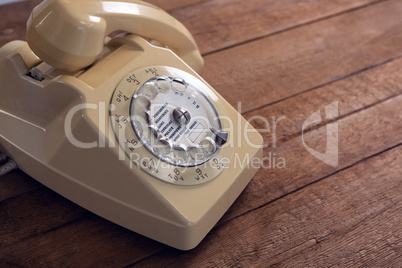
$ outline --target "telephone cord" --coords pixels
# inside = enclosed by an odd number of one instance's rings
[[[4,164],[0,166],[0,176],[4,175],[11,171],[15,169],[17,169],[17,165],[13,160],[9,159],[8,159],[8,161]],[[7,159],[7,157],[4,153],[0,153],[0,162],[2,162]]]

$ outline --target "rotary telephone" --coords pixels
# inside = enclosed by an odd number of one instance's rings
[[[45,0],[33,10],[27,25],[27,42],[13,41],[0,48],[0,150],[15,161],[20,169],[48,187],[83,207],[107,219],[136,232],[176,248],[186,250],[194,248],[208,233],[243,190],[259,168],[262,151],[262,136],[209,85],[198,74],[204,64],[193,37],[182,24],[162,10],[145,2],[134,0]],[[118,33],[112,39],[110,33]]]

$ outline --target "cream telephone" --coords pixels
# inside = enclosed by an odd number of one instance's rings
[[[138,233],[182,250],[192,249],[200,242],[226,211],[245,187],[259,168],[262,150],[262,137],[210,86],[198,74],[204,64],[194,40],[188,30],[174,18],[155,6],[136,0],[45,0],[32,11],[27,27],[27,42],[13,41],[0,48],[0,150],[15,161],[20,169],[50,188],[76,203],[103,217]],[[110,39],[107,35],[118,30],[126,32]]]

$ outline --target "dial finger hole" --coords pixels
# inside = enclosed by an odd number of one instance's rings
[[[172,150],[172,146],[171,142],[167,139],[165,138],[161,138],[157,144],[155,144],[156,149],[165,157],[166,157],[170,158],[170,154]]]
[[[141,136],[139,137],[143,136],[143,129],[142,124],[138,121],[134,121],[135,129],[136,127],[138,136]]]
[[[145,113],[149,124],[153,123],[152,122],[152,115],[150,111],[151,110],[145,110]]]
[[[144,94],[146,94],[149,98],[153,99],[158,93],[158,89],[154,83],[152,82],[148,82],[143,85],[143,90]]]
[[[192,159],[196,161],[196,162],[201,161],[203,160],[205,155],[204,154],[204,150],[201,148],[195,147],[191,147],[189,150],[189,154]]]
[[[169,148],[172,148],[173,147],[171,141],[165,137],[163,137],[158,140],[164,145],[169,146]]]
[[[167,91],[171,89],[171,81],[169,77],[165,76],[161,76],[157,78],[155,83],[158,89],[160,90]]]
[[[216,151],[216,143],[209,137],[208,137],[201,141],[200,146],[202,148],[209,154],[210,154]]]
[[[149,128],[152,134],[153,134],[153,138],[155,138],[159,140],[161,139],[159,129],[158,130],[157,126],[153,125],[149,125]]]
[[[140,136],[143,141],[144,139],[146,143],[149,143],[155,140],[155,137],[151,129],[152,128],[146,127],[144,126],[142,131],[142,135]]]
[[[140,110],[144,110],[144,109],[149,107],[151,102],[150,103],[150,99],[147,96],[141,95],[140,96],[136,96],[134,99],[134,109],[139,111]]]
[[[177,77],[175,78],[173,78],[172,87],[174,90],[182,92],[186,90],[187,86],[187,84],[184,79]]]
[[[173,156],[174,158],[177,162],[177,164],[181,164],[187,162],[189,153],[188,153],[187,149],[184,145],[182,146],[178,146],[174,148],[173,152]]]

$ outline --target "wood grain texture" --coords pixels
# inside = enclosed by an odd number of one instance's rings
[[[400,1],[387,1],[309,25],[308,25],[226,50],[205,57],[206,66],[203,72],[204,78],[208,81],[235,107],[241,99],[243,112],[253,110],[336,80],[382,62],[401,56],[402,52],[395,44],[402,42],[402,18],[401,14],[402,8]]]
[[[145,267],[154,266],[178,267],[230,267],[267,266],[282,267],[371,266],[398,267],[402,261],[401,213],[402,203],[402,112],[402,56],[400,46],[402,39],[402,1],[347,0],[265,1],[212,0],[170,1],[153,0],[148,2],[161,6],[185,24],[194,35],[205,57],[206,64],[202,76],[250,121],[253,126],[261,130],[266,146],[264,153],[266,167],[260,170],[235,203],[196,249],[186,252],[176,250],[122,228],[83,209],[48,189],[20,171],[15,171],[0,178],[0,267]],[[15,39],[24,39],[26,21],[32,8],[40,0],[33,0],[0,7],[0,45]],[[324,154],[328,126],[337,124],[339,131],[339,165],[333,167],[317,159],[307,151],[305,145]],[[321,111],[322,121],[306,128],[303,135],[303,124],[315,111]],[[335,102],[339,105],[337,116],[327,119],[324,107]],[[285,166],[273,165],[272,155],[277,159],[285,159]],[[277,120],[276,129],[272,120]]]
[[[401,218],[402,210],[402,202],[399,200],[391,200],[397,202],[377,215],[367,218],[354,228],[334,234],[332,238],[327,240],[321,241],[317,249],[310,248],[301,254],[297,254],[292,258],[277,264],[277,267],[290,265],[293,267],[304,267],[309,265],[324,266],[329,264],[340,266],[390,267],[399,267],[402,262],[402,243],[401,230],[402,222]]]
[[[240,203],[238,208],[234,208],[224,215],[224,219],[233,217],[278,198],[316,180],[329,175],[336,171],[347,167],[366,157],[377,153],[402,142],[402,137],[398,133],[402,133],[402,113],[393,113],[401,103],[402,86],[398,78],[402,79],[399,71],[402,60],[397,61],[367,72],[298,96],[260,110],[245,115],[247,119],[258,115],[267,118],[282,116],[287,117],[278,124],[277,131],[277,148],[272,147],[272,131],[262,135],[268,146],[264,152],[264,156],[268,158],[270,153],[286,159],[286,169],[279,169],[276,166],[259,171],[234,207]],[[320,109],[324,112],[324,106],[334,101],[339,101],[339,158],[340,162],[336,169],[316,159],[305,150],[301,136],[302,125],[309,115]],[[320,150],[319,145],[325,145],[326,133],[326,124],[335,123],[328,120],[323,122],[324,125],[306,133],[305,140],[311,147]],[[383,101],[379,100],[379,90],[385,94],[389,90],[389,95],[383,95]],[[381,84],[366,82],[378,78]],[[264,125],[254,123],[255,128],[264,128]],[[396,102],[400,103],[389,107],[389,102]],[[301,105],[305,111],[297,109]],[[309,138],[316,144],[310,144]],[[390,70],[395,67],[394,72]]]
[[[318,1],[314,0],[298,1],[287,0],[277,1],[255,0],[248,1],[234,0],[223,0],[219,1],[205,1],[195,7],[191,6],[171,11],[171,14],[177,18],[189,28],[198,43],[202,53],[209,53],[220,50],[242,43],[248,42],[286,30],[326,18],[341,13],[373,3],[380,2],[375,0],[358,0],[350,1],[346,0],[326,1]]]
[[[25,40],[26,30],[26,24],[32,9],[42,1],[40,0],[32,0],[28,1],[18,2],[17,3],[0,6],[0,46],[1,46],[8,42],[15,40]]]
[[[401,195],[402,185],[399,175],[402,171],[401,166],[391,171],[380,168],[389,165],[394,165],[402,153],[402,147],[399,147],[362,162],[348,169],[326,178],[317,183],[302,189],[275,202],[259,208],[218,227],[213,230],[213,235],[208,236],[207,241],[190,253],[184,253],[172,249],[168,249],[139,263],[142,266],[152,265],[169,267],[186,266],[212,266],[245,267],[252,265],[270,266],[296,255],[303,259],[303,254],[305,250],[319,251],[321,242],[331,241],[333,236],[337,237],[341,233],[354,232],[355,228],[364,222],[369,222],[371,218],[382,218],[382,213],[402,201]],[[393,213],[392,223],[387,223],[396,230],[400,230],[400,215]],[[375,257],[368,255],[354,256],[355,260],[363,261]],[[317,265],[314,258],[309,258],[307,262],[300,262],[302,268],[306,264]],[[401,243],[400,234],[394,234],[399,244],[393,249],[397,250]],[[340,249],[349,245],[342,242],[338,244],[334,243]],[[325,258],[324,252],[318,252],[318,257]],[[330,266],[332,262],[327,263],[323,261],[321,266]],[[293,261],[289,260],[289,266],[293,266]],[[372,250],[374,254],[383,252]],[[367,168],[373,172],[367,174]],[[329,252],[329,256],[335,258]]]
[[[181,0],[168,0],[170,1],[162,0],[148,0],[150,1],[145,1],[147,2],[157,6],[157,7],[161,8],[165,10],[169,10],[176,9],[188,6],[193,6],[198,4],[201,3],[209,1],[210,0],[189,0],[185,1]]]

